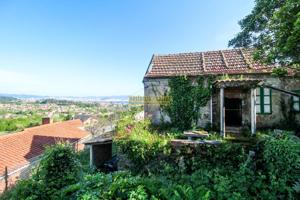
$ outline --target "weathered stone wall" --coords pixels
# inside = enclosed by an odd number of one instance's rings
[[[268,128],[277,127],[283,121],[283,116],[281,102],[283,100],[287,106],[289,112],[292,112],[289,103],[291,96],[278,91],[272,90],[272,114],[257,114],[257,128]],[[290,77],[284,78],[276,78],[269,75],[261,75],[257,74],[255,75],[242,75],[245,79],[247,78],[260,79],[264,80],[266,84],[279,88],[291,91],[300,89],[300,78],[294,78]],[[225,89],[225,97],[232,98],[242,98],[242,125],[250,127],[251,116],[250,113],[251,104],[250,95],[250,89],[240,89],[239,92],[235,91],[235,92]],[[144,79],[144,95],[152,97],[163,96],[168,90],[168,79],[164,78],[159,78],[155,79]],[[158,102],[151,102],[151,104],[144,104],[145,112],[145,116],[152,118],[153,123],[159,124],[163,118],[166,121],[170,120],[166,115],[161,112],[160,107]],[[218,89],[215,89],[212,96],[212,118],[213,124],[217,127],[219,127],[220,118],[219,111],[220,113],[219,98],[220,94]],[[198,121],[198,126],[205,127],[210,121],[211,117],[210,110],[211,106],[209,101],[206,106],[201,108],[201,114]],[[300,124],[300,113],[295,113],[297,122]]]
[[[275,128],[282,124],[281,123],[284,117],[282,110],[281,101],[285,101],[284,102],[288,110],[288,112],[294,112],[291,110],[291,106],[289,103],[292,97],[290,95],[274,90],[272,90],[272,113],[270,114],[257,114],[257,128]],[[251,78],[261,78],[267,84],[274,87],[290,91],[300,89],[300,78],[286,77],[288,78],[280,78],[272,77],[264,75],[265,76],[261,76],[255,75],[257,76],[248,76]],[[299,113],[295,113],[296,115],[296,119],[300,125],[300,117]]]
[[[168,79],[166,78],[158,78],[154,79],[144,79],[144,94],[145,98],[146,98],[150,97],[151,101],[150,103],[145,103],[144,105],[145,117],[151,118],[154,124],[158,124],[162,122],[162,121],[169,122],[170,122],[170,118],[165,114],[167,113],[163,113],[161,109],[158,101],[155,101],[155,97],[160,97],[166,94],[169,89],[168,83]],[[198,126],[205,127],[210,121],[210,100],[205,107],[200,108],[200,112],[201,114],[198,121]],[[195,83],[195,79],[192,79],[193,83]]]

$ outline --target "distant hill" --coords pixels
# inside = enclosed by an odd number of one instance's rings
[[[1,103],[6,102],[11,102],[18,101],[18,99],[13,97],[5,96],[0,96],[0,101]]]
[[[69,96],[47,96],[37,95],[19,94],[0,94],[0,97],[5,97],[23,100],[32,101],[41,101],[43,100],[50,101],[56,100],[63,101],[59,103],[68,103],[64,101],[69,101],[88,102],[104,102],[123,103],[127,103],[129,98],[127,95],[106,96],[87,96],[83,97]]]

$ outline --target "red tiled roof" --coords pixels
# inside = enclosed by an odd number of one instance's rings
[[[79,120],[73,120],[62,122],[44,125],[39,126],[26,129],[23,131],[16,133],[0,136],[0,176],[2,176],[6,165],[9,171],[15,170],[29,163],[34,157],[41,155],[45,147],[46,146],[54,144],[59,141],[65,141],[74,142],[88,135],[89,133],[79,128],[83,126],[82,122],[78,119]]]
[[[181,75],[189,75],[191,76],[205,74],[233,74],[256,73],[270,73],[274,66],[268,65],[263,64],[253,60],[252,55],[255,49],[232,49],[228,50],[212,51],[202,52],[188,53],[184,53],[161,55],[154,55],[149,66],[149,68],[144,77],[165,77]]]

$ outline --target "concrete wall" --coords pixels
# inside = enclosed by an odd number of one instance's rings
[[[272,90],[272,114],[257,114],[257,128],[269,128],[276,127],[280,124],[283,119],[283,116],[281,102],[283,100],[287,106],[290,112],[291,109],[288,103],[291,98],[291,96],[278,91]],[[244,78],[249,78],[260,79],[264,80],[266,84],[279,88],[291,91],[294,90],[300,89],[300,78],[286,77],[288,78],[276,78],[269,75],[243,75]],[[150,97],[154,98],[158,96],[163,96],[168,90],[168,78],[156,78],[154,79],[144,79],[144,95]],[[244,89],[237,93],[229,90],[225,88],[225,97],[233,98],[237,97],[242,99],[242,108],[243,112],[242,117],[242,125],[250,127],[250,110],[251,106],[250,97],[250,90]],[[145,117],[150,117],[155,124],[159,124],[163,120],[167,121],[170,120],[161,110],[158,102],[153,101],[150,103],[145,103],[144,107],[145,113]],[[213,100],[212,106],[213,108],[212,112],[213,123],[217,128],[219,125],[219,113],[220,109],[219,104],[219,90],[215,89],[212,96]],[[198,121],[198,126],[205,127],[210,121],[211,116],[210,107],[210,102],[208,102],[206,106],[201,108],[201,115]],[[297,122],[300,124],[300,113],[295,113]]]

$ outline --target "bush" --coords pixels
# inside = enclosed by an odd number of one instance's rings
[[[172,155],[172,160],[176,162],[178,166],[182,168],[185,173],[191,173],[202,168],[209,168],[226,167],[231,168],[238,169],[241,164],[247,159],[247,154],[246,156],[244,148],[241,144],[227,143],[222,143],[218,145],[210,145],[206,144],[194,146],[184,146],[180,148],[176,148]]]
[[[187,184],[174,182],[163,177],[149,177],[135,176],[127,172],[117,172],[112,174],[103,174],[99,173],[94,175],[89,175],[84,178],[80,183],[70,186],[63,191],[63,195],[68,199],[116,199],[125,200],[129,199],[134,200],[157,200],[155,199],[166,200],[170,199],[174,200],[179,199],[193,200],[202,197],[202,199],[209,199],[209,192],[203,187],[194,188],[193,186]]]
[[[183,199],[187,200],[202,199],[286,199],[295,199],[299,198],[300,184],[300,143],[299,139],[286,133],[274,135],[267,135],[261,138],[259,143],[251,150],[256,152],[248,155],[248,151],[252,146],[246,148],[241,144],[225,142],[218,145],[209,145],[187,146],[180,148],[171,148],[170,143],[171,136],[158,134],[149,130],[149,121],[137,122],[132,121],[130,131],[123,131],[116,140],[120,151],[126,154],[133,165],[126,170],[107,174],[92,171],[87,169],[88,151],[84,151],[76,155],[70,146],[65,144],[59,144],[54,147],[47,149],[38,168],[30,179],[21,181],[11,190],[0,197],[2,199],[109,199],[154,200]],[[85,174],[81,176],[82,168]],[[79,164],[78,157],[83,164]],[[127,127],[125,122],[122,127]]]
[[[151,161],[155,160],[155,161],[162,157],[169,155],[171,150],[169,142],[170,138],[169,136],[161,135],[155,133],[151,133],[148,129],[149,121],[140,122],[135,124],[131,131],[131,133],[125,136],[118,138],[116,142],[121,152],[126,154],[128,158],[134,165],[133,171],[143,171],[147,170],[147,165],[149,165]]]
[[[264,141],[263,160],[265,164],[265,169],[270,173],[274,175],[290,177],[290,176],[294,177],[299,174],[300,166],[300,155],[299,157],[300,150],[300,139],[294,136],[291,136],[286,133],[275,136],[269,137]]]
[[[300,177],[300,140],[296,136],[292,136],[287,133],[282,133],[284,134],[279,134],[268,137],[263,141],[261,145],[262,152],[261,159],[257,161],[262,171],[268,178],[267,181],[269,182],[268,186],[271,191],[278,197],[285,199],[286,198],[292,198],[294,192],[292,188],[293,184],[296,182],[298,177]]]
[[[34,172],[31,178],[27,180],[22,180],[18,182],[11,192],[8,193],[6,199],[11,199],[61,199],[60,190],[68,185],[73,184],[80,180],[80,170],[81,168],[76,155],[71,146],[68,144],[61,143],[54,146],[47,148],[44,153],[38,166]]]
[[[287,69],[283,67],[276,67],[278,68],[273,68],[271,75],[275,77],[283,77],[287,75],[288,73]]]

